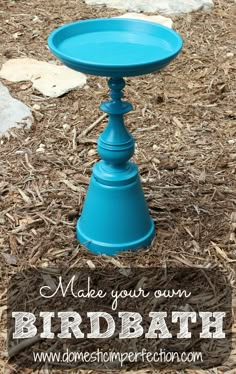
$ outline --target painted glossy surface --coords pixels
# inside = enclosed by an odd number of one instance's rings
[[[182,46],[182,38],[172,30],[163,26],[148,22],[130,19],[94,19],[96,20],[79,21],[62,27],[54,31],[48,39],[50,49],[64,64],[73,69],[84,73],[111,77],[108,82],[110,90],[110,100],[101,104],[100,108],[109,115],[108,124],[98,140],[98,152],[101,160],[94,166],[89,188],[81,215],[77,223],[76,232],[77,237],[81,244],[96,254],[114,255],[122,251],[139,249],[150,245],[154,235],[154,222],[150,216],[141,185],[137,166],[128,160],[134,155],[134,139],[124,125],[124,115],[133,109],[129,102],[123,100],[123,90],[125,86],[125,82],[122,76],[132,76],[144,74],[160,70],[168,64],[179,52]]]
[[[154,235],[154,224],[149,214],[138,175],[138,171],[136,171],[135,181],[124,186],[118,185],[111,186],[100,183],[93,174],[91,179],[82,214],[77,224],[77,237],[81,244],[82,244],[91,251],[97,254],[115,255],[120,252],[130,250],[136,250],[150,245]]]
[[[84,73],[101,76],[114,77],[123,77],[141,75],[157,71],[163,68],[178,54],[182,47],[182,39],[176,32],[169,28],[155,23],[131,19],[116,19],[105,18],[80,21],[65,25],[57,29],[49,36],[48,43],[51,50],[66,66]]]
[[[140,182],[137,166],[128,160],[134,155],[134,139],[124,125],[124,114],[128,113],[132,108],[131,104],[122,100],[125,83],[122,78],[111,78],[108,83],[110,90],[110,94],[111,100],[107,101],[101,105],[101,109],[109,114],[108,125],[98,139],[98,153],[102,160],[94,166],[90,184],[81,216],[77,224],[77,237],[80,243],[95,253],[100,254],[114,255],[119,252],[127,250],[136,250],[149,245],[154,237],[154,223],[150,216]]]

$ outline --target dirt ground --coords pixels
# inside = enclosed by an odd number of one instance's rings
[[[81,133],[102,115],[98,105],[108,97],[106,79],[88,76],[87,88],[73,91],[59,98],[46,98],[32,88],[28,82],[19,83],[1,82],[8,87],[11,94],[32,108],[35,121],[31,130],[13,130],[10,140],[0,139],[0,352],[0,373],[18,373],[17,368],[7,363],[6,354],[6,287],[11,276],[18,271],[28,266],[50,267],[55,265],[86,266],[187,266],[217,267],[227,275],[235,292],[236,248],[236,176],[235,45],[235,0],[216,0],[214,9],[208,13],[202,11],[174,18],[174,27],[184,38],[184,48],[178,58],[162,72],[128,79],[125,94],[134,106],[134,110],[126,118],[127,126],[137,140],[137,147],[134,160],[138,163],[146,198],[157,229],[156,237],[150,247],[137,253],[124,253],[114,258],[92,255],[75,240],[75,224],[81,210],[93,164],[97,161],[95,140],[105,126],[104,119],[90,132],[80,137]],[[82,0],[32,1],[17,0],[13,1],[0,0],[0,65],[11,58],[28,57],[46,61],[56,60],[47,48],[47,35],[58,26],[75,20],[117,15],[122,12],[101,7],[89,7]],[[234,341],[231,358],[221,368],[204,371],[208,373],[236,373],[236,350]],[[37,151],[41,144],[45,144],[44,152]],[[190,374],[204,372],[199,370],[188,370]],[[38,373],[48,373],[47,368],[42,368]],[[234,296],[233,307],[235,313],[236,300]],[[235,339],[236,327],[235,323],[233,329]]]

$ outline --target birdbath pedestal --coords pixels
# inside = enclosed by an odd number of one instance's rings
[[[81,244],[93,252],[99,254],[114,255],[119,252],[129,250],[135,250],[149,246],[154,236],[154,223],[150,216],[141,185],[137,166],[130,159],[134,153],[134,139],[124,125],[124,115],[132,110],[132,106],[129,102],[122,100],[125,84],[124,77],[135,76],[146,74],[158,71],[166,66],[175,58],[182,48],[182,39],[177,33],[166,27],[154,23],[138,20],[117,18],[109,19],[103,18],[74,22],[61,27],[51,33],[48,40],[49,47],[55,56],[70,68],[86,74],[109,77],[108,84],[110,91],[110,100],[101,104],[100,109],[109,115],[108,125],[98,139],[98,152],[101,159],[93,168],[91,179],[81,216],[78,220],[76,229],[77,237]]]

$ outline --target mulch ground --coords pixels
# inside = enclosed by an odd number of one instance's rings
[[[146,266],[197,266],[218,268],[227,275],[235,291],[236,246],[236,134],[235,89],[235,2],[231,0],[217,0],[211,12],[198,12],[174,18],[174,27],[184,38],[184,49],[177,59],[162,72],[128,79],[125,94],[134,106],[134,110],[126,118],[127,126],[137,140],[137,146],[134,160],[138,163],[144,190],[158,234],[150,247],[137,253],[124,253],[114,258],[92,255],[75,240],[75,225],[82,207],[93,165],[98,159],[96,152],[96,138],[105,127],[106,119],[101,119],[97,126],[88,131],[88,127],[101,116],[99,104],[108,97],[106,80],[98,77],[88,77],[86,89],[73,91],[59,98],[46,98],[32,88],[31,84],[2,81],[9,89],[11,94],[32,108],[35,122],[31,129],[12,130],[10,139],[0,139],[0,338],[1,342],[0,369],[2,373],[18,373],[17,368],[8,364],[5,356],[6,346],[6,287],[12,275],[28,266],[42,267],[63,266]],[[0,0],[0,65],[11,58],[30,57],[46,61],[55,60],[48,49],[46,41],[48,34],[59,25],[80,19],[119,15],[119,11],[108,9],[104,7],[89,7],[81,0],[60,0],[53,2],[43,0],[25,1],[14,1]],[[235,373],[236,350],[235,345],[231,357],[221,368],[204,371],[211,373]],[[201,373],[200,369],[189,371],[189,373]],[[236,302],[234,297],[233,306],[235,312]],[[236,323],[233,328],[236,333]],[[47,372],[46,368],[40,372]]]

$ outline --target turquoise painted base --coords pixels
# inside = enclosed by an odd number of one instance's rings
[[[128,19],[105,19],[82,20],[60,27],[49,36],[48,43],[52,52],[68,67],[87,74],[109,77],[110,99],[100,105],[101,110],[108,114],[108,122],[107,126],[98,139],[98,151],[101,161],[93,167],[93,173],[82,213],[77,225],[77,239],[88,249],[98,254],[113,255],[124,250],[136,250],[149,245],[154,237],[154,224],[149,214],[140,182],[137,167],[129,161],[134,153],[134,140],[124,123],[124,115],[132,110],[132,105],[123,99],[125,83],[123,77],[140,75],[158,71],[165,67],[175,58],[182,48],[182,39],[177,33],[166,27],[154,23]]]
[[[136,165],[131,162],[127,163],[127,179],[123,177],[122,181],[123,185],[118,184],[112,185],[106,185],[97,180],[96,176],[98,169],[101,177],[102,160],[94,168],[86,198],[81,216],[77,223],[77,237],[81,244],[96,254],[114,255],[120,252],[128,250],[136,250],[149,246],[154,236],[154,224],[149,214],[148,209],[141,186]]]

